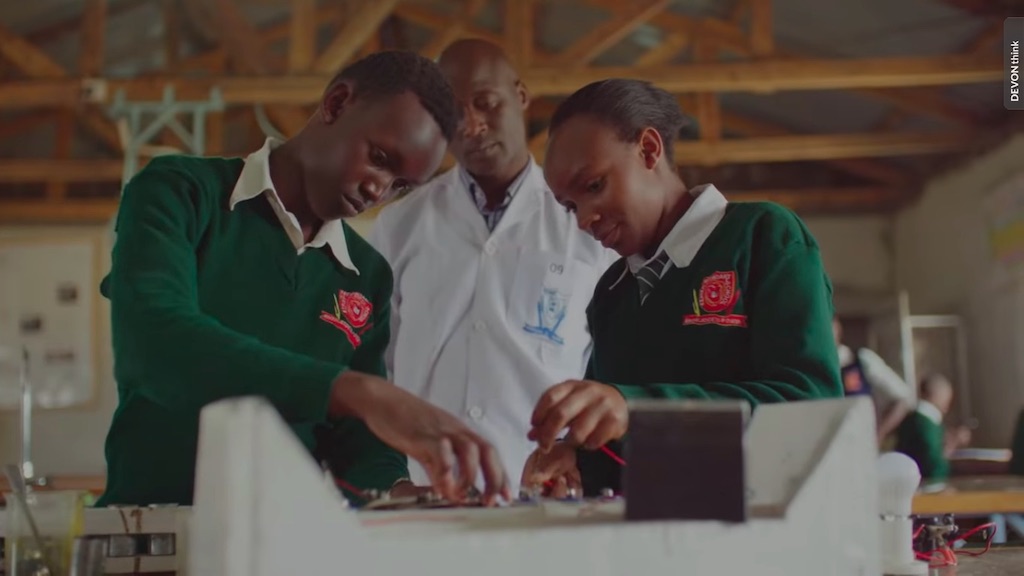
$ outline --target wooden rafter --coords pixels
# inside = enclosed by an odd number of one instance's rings
[[[933,90],[913,90],[896,91],[885,89],[899,85],[883,86],[856,85],[844,87],[866,96],[917,114],[924,114],[945,120],[961,126],[969,126],[978,122],[977,117],[952,105]],[[754,53],[747,35],[742,28],[732,22],[710,18],[693,18],[665,11],[654,16],[649,23],[668,31],[679,31],[690,32],[692,38],[701,37],[717,43],[725,50],[741,57],[752,57]],[[787,51],[775,50],[777,56],[797,61],[805,59],[816,60],[805,55]],[[593,4],[606,5],[615,0],[590,0]],[[989,59],[987,66],[993,69],[999,62]]]
[[[362,0],[356,9],[352,11],[344,24],[337,32],[334,38],[315,60],[312,67],[313,71],[322,74],[334,74],[348,61],[354,56],[361,46],[373,36],[382,24],[391,14],[398,0]]]
[[[877,210],[881,206],[896,206],[906,202],[912,196],[907,190],[879,187],[796,188],[790,189],[734,190],[724,191],[731,201],[773,201],[787,206],[799,212],[831,212],[846,213]],[[108,222],[116,212],[118,201],[116,197],[91,199],[70,199],[60,203],[48,203],[44,201],[20,199],[0,202],[0,223],[63,223]]]
[[[86,0],[84,10],[81,31],[81,43],[79,55],[79,74],[86,77],[101,76],[104,62],[104,48],[106,32],[107,0]]]
[[[52,123],[56,121],[58,113],[50,110],[45,110],[25,113],[13,118],[5,120],[0,126],[0,139],[4,139],[20,135],[25,132],[37,127],[42,124],[47,123]]]
[[[973,133],[883,133],[785,136],[750,138],[713,142],[680,142],[675,145],[676,160],[681,164],[709,166],[719,164],[761,162],[785,162],[797,160],[829,160],[845,158],[858,158],[931,154],[962,151],[969,148]]]
[[[933,90],[891,90],[892,86],[909,85],[897,83],[874,86],[861,84],[852,86],[841,86],[915,114],[924,114],[947,121],[959,126],[971,126],[978,123],[979,117],[951,104]],[[694,18],[666,11],[653,15],[649,23],[669,33],[687,37],[691,40],[700,36],[718,44],[721,48],[739,56],[748,57],[753,56],[750,40],[744,30],[734,22],[710,18]],[[421,6],[401,4],[396,10],[396,14],[419,25],[435,29],[443,28],[449,20]],[[502,37],[482,28],[468,28],[467,33],[498,43],[502,42]],[[990,60],[984,64],[988,71],[986,82],[996,82],[998,62]],[[613,10],[618,3],[614,0],[590,0],[591,4]],[[776,55],[796,61],[807,56],[776,50]],[[547,56],[536,50],[534,56],[543,61]],[[911,82],[909,86],[921,85]]]
[[[288,73],[305,73],[311,70],[316,54],[317,47],[316,42],[318,28],[316,18],[316,0],[290,0],[291,12],[289,34]]]
[[[181,19],[175,0],[162,0],[163,47],[164,63],[164,69],[171,73],[178,72],[181,48]]]
[[[589,64],[610,48],[621,41],[656,14],[664,10],[669,4],[668,0],[644,0],[628,4],[624,3],[616,6],[603,23],[590,31],[568,48],[546,63],[550,66],[580,67]]]
[[[707,166],[732,163],[779,162],[930,154],[963,150],[972,141],[972,133],[868,133],[863,134],[807,135],[768,136],[725,140],[714,142],[690,141],[678,142],[675,147],[677,159],[682,164]],[[0,182],[38,182],[56,179],[71,182],[117,181],[121,177],[119,160],[85,160],[53,161],[42,159],[19,159],[15,160],[0,160]]]
[[[428,44],[420,50],[421,54],[427,57],[434,58],[438,57],[445,47],[464,35],[485,5],[485,0],[465,0],[459,17],[446,28],[437,32]]]
[[[0,109],[55,107],[57,111],[24,114],[3,128],[9,133],[43,122],[57,122],[52,159],[0,160],[0,184],[47,182],[47,193],[35,200],[0,201],[0,219],[39,221],[46,214],[56,221],[107,220],[116,208],[115,192],[122,173],[120,160],[79,160],[71,157],[71,111],[91,131],[117,146],[116,133],[100,110],[122,88],[130,99],[158,99],[167,84],[174,84],[179,98],[206,98],[212,86],[220,87],[228,106],[265,105],[273,122],[288,135],[307,121],[301,107],[318,101],[329,78],[348,61],[380,47],[378,30],[404,20],[434,31],[422,53],[432,57],[458,37],[473,36],[501,43],[516,62],[537,103],[549,103],[591,81],[613,75],[651,80],[687,100],[700,119],[701,140],[680,142],[676,147],[677,161],[695,166],[816,160],[875,183],[866,187],[728,191],[733,200],[765,199],[816,212],[868,210],[905,203],[915,189],[905,172],[873,158],[958,152],[976,137],[970,129],[938,133],[887,133],[794,135],[784,127],[722,109],[717,93],[739,91],[761,93],[783,90],[851,90],[895,105],[879,128],[892,128],[907,115],[923,114],[946,120],[954,127],[977,127],[979,117],[948,102],[934,86],[1000,82],[1003,74],[995,53],[1000,31],[995,21],[965,47],[963,55],[922,58],[825,59],[790,53],[774,45],[771,0],[735,0],[725,18],[698,18],[666,10],[666,0],[585,0],[612,16],[561,53],[555,55],[538,47],[533,35],[545,5],[535,0],[506,0],[497,4],[504,12],[504,29],[497,33],[474,24],[487,0],[465,0],[452,16],[442,16],[415,2],[352,0],[339,4],[314,0],[290,0],[290,17],[257,31],[231,0],[180,0],[192,4],[189,17],[206,16],[201,26],[224,33],[218,47],[197,56],[181,57],[180,16],[172,0],[163,0],[165,68],[142,77],[102,79],[104,19],[124,11],[133,1],[83,0],[81,48],[76,71],[67,70],[34,46],[11,34],[0,26],[0,54],[28,79],[0,83]],[[662,31],[662,43],[644,53],[631,67],[589,67],[591,63],[646,22]],[[111,199],[92,201],[61,199],[67,183],[110,183]],[[223,151],[224,114],[209,117],[208,153]],[[325,50],[317,54],[317,33],[340,22]],[[546,132],[531,138],[531,150],[542,153]],[[748,61],[719,62],[718,53],[739,55]],[[689,48],[695,62],[679,65],[676,58]],[[272,44],[287,44],[280,54],[270,50]],[[823,172],[821,182],[829,182],[832,176]],[[764,182],[751,178],[753,188]]]
[[[752,55],[757,58],[771,57],[774,51],[774,40],[772,6],[772,0],[749,0],[750,20],[750,47]]]
[[[106,182],[115,183],[120,181],[122,175],[123,163],[119,160],[52,159],[46,158],[37,159],[19,158],[17,159],[0,159],[0,182],[13,183],[66,182],[64,183]]]
[[[906,204],[914,197],[915,191],[906,188],[864,187],[837,187],[833,188],[809,188],[748,190],[725,190],[725,195],[732,201],[769,201],[787,206],[798,212],[829,213],[838,213],[845,214],[876,211],[881,207],[891,209]]]
[[[260,41],[258,33],[238,7],[235,0],[216,0],[217,11],[224,34],[222,41],[232,62],[244,71],[270,77],[277,72],[270,67],[267,49]],[[290,136],[301,130],[308,121],[308,116],[299,106],[269,106],[266,111],[269,117],[285,135]],[[316,29],[304,31],[308,36]]]
[[[504,44],[508,52],[509,58],[521,69],[531,66],[535,55],[534,40],[534,20],[536,13],[535,0],[504,0],[504,12],[503,35],[499,36],[488,34],[481,34],[479,30],[471,30],[471,34],[499,44]],[[404,13],[404,17],[414,19],[419,15],[424,15],[416,10],[409,10],[410,6],[401,8],[400,16]],[[437,26],[421,20],[421,24],[437,28]],[[429,21],[429,10],[426,15]]]
[[[824,59],[795,61],[791,59],[766,60],[758,62],[727,62],[699,63],[639,69],[628,67],[610,67],[571,69],[559,67],[531,68],[526,74],[533,93],[539,95],[557,95],[570,93],[581,86],[608,77],[631,77],[652,82],[671,92],[681,93],[710,91],[721,92],[739,91],[760,92],[783,90],[820,90],[874,87],[928,86],[996,82],[1002,78],[1002,71],[998,61],[967,56],[946,56],[940,57],[873,58],[869,59]]]
[[[860,158],[843,158],[824,160],[828,165],[845,172],[863,178],[892,186],[906,186],[911,180],[906,173],[894,167],[874,159]],[[748,117],[737,113],[725,111],[722,116],[723,127],[729,132],[748,137],[784,137],[793,134],[789,129],[763,120]]]
[[[556,67],[530,68],[521,74],[535,96],[564,95],[573,92],[581,86],[607,77],[624,76],[650,81],[671,92],[757,92],[780,90],[838,89],[871,86],[881,87],[945,85],[998,82],[1002,79],[1002,71],[998,61],[966,56],[896,58],[796,60],[785,59],[756,62],[713,62],[643,68],[613,67],[570,69]],[[317,100],[332,75],[297,75],[285,77],[230,76],[201,78],[157,77],[104,80],[105,91],[92,92],[92,103],[107,103],[116,89],[123,89],[129,98],[151,99],[160,97],[165,85],[173,84],[181,97],[204,97],[214,85],[220,88],[227,104],[308,104]],[[36,106],[75,106],[81,104],[81,92],[87,85],[96,86],[94,80],[87,83],[74,79],[40,79],[24,81],[13,81],[0,85],[0,108],[20,108]]]
[[[656,46],[650,49],[634,61],[634,66],[639,67],[643,67],[656,66],[668,64],[683,50],[690,44],[689,37],[685,34],[677,32],[673,32],[665,35],[661,42]]]
[[[698,93],[695,98],[695,106],[700,137],[703,142],[712,143],[719,141],[722,137],[722,112],[719,97],[713,92],[707,91]],[[699,63],[714,61],[717,57],[718,51],[717,46],[702,39],[698,39],[694,44],[694,60]]]
[[[41,50],[0,24],[0,55],[27,76],[39,79],[58,79],[71,77],[68,71]],[[79,116],[81,123],[103,142],[116,150],[120,150],[121,146],[117,133],[112,122],[99,111],[86,109]],[[77,98],[60,105],[66,107],[73,108],[79,105]],[[46,103],[29,101],[23,107],[37,107]],[[70,84],[77,84],[81,81],[71,80]],[[72,91],[77,92],[78,88],[69,87]],[[0,83],[0,91],[5,84]]]
[[[732,0],[732,4],[726,16],[726,19],[731,22],[738,22],[745,14],[749,12],[750,6],[750,0]]]

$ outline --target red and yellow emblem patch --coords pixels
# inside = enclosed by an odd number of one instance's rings
[[[737,286],[736,273],[732,271],[717,271],[703,279],[699,294],[694,290],[693,297],[693,307],[694,313],[683,315],[683,325],[704,325],[711,324],[724,326],[741,327],[747,327],[747,315],[732,313],[739,298],[740,292]]]
[[[359,293],[340,290],[334,297],[334,312],[322,311],[320,316],[321,320],[341,330],[346,336],[350,344],[354,347],[358,347],[361,343],[361,336],[372,327],[372,323],[368,324],[369,317],[372,313],[372,304],[365,296]]]

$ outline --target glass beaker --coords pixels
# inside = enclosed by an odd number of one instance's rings
[[[38,539],[25,515],[23,507],[14,494],[4,493],[6,512],[5,543],[5,573],[10,576],[64,576],[68,574],[74,540],[84,532],[84,492],[71,490],[56,491],[31,491],[26,496],[28,507],[38,533]]]

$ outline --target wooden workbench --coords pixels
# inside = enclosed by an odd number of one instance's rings
[[[36,490],[80,490],[89,492],[96,496],[101,495],[105,488],[105,476],[53,476],[47,478],[47,484],[42,487],[32,487]],[[4,498],[3,494],[10,491],[9,483],[6,478],[0,476],[0,505],[4,504]]]
[[[1016,476],[981,476],[955,478],[950,481],[951,490],[930,494],[920,494],[915,497],[913,504],[913,513],[935,515],[948,513],[959,514],[983,514],[1001,512],[1015,512],[1024,513],[1024,477]],[[83,490],[99,496],[105,488],[105,476],[54,476],[49,478],[49,483],[44,489],[60,489]],[[10,491],[5,478],[0,476],[0,503],[4,502],[2,493]]]
[[[1024,476],[997,476],[955,477],[949,481],[947,490],[940,492],[916,495],[913,502],[913,514],[936,515],[949,513],[963,515],[980,515],[994,513],[1024,513]]]

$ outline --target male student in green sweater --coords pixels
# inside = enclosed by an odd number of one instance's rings
[[[111,301],[114,361],[119,400],[106,441],[107,490],[98,504],[192,503],[200,409],[223,398],[251,395],[266,397],[316,457],[328,460],[339,477],[358,492],[372,488],[406,496],[419,490],[407,480],[407,454],[423,463],[438,493],[458,501],[482,471],[488,501],[508,494],[507,479],[494,449],[457,419],[386,382],[383,355],[388,341],[392,274],[385,260],[343,221],[402,189],[425,182],[437,169],[459,119],[451,89],[434,63],[411,52],[381,52],[349,65],[330,82],[315,113],[298,135],[283,143],[269,139],[264,147],[246,158],[155,157],[126,187],[118,214],[111,269],[100,290]]]
[[[556,486],[583,486],[585,493],[618,486],[619,464],[596,448],[605,446],[617,452],[628,429],[627,398],[743,399],[753,405],[843,396],[831,322],[833,315],[831,288],[814,238],[791,211],[772,203],[731,203],[711,184],[688,188],[678,175],[672,144],[686,121],[673,96],[647,83],[622,78],[591,83],[566,99],[552,116],[544,173],[557,200],[576,216],[580,227],[623,256],[600,279],[586,314],[594,343],[586,379],[563,382],[549,389],[536,404],[529,437],[540,445],[523,469],[524,486],[554,481]]]
[[[908,455],[917,463],[923,480],[927,483],[942,483],[949,479],[950,472],[949,458],[954,451],[969,444],[971,435],[969,428],[961,427],[947,431],[943,422],[951,408],[955,390],[948,379],[939,374],[931,374],[922,379],[919,386],[919,399],[915,410],[905,417],[896,430],[897,441],[894,450]]]

